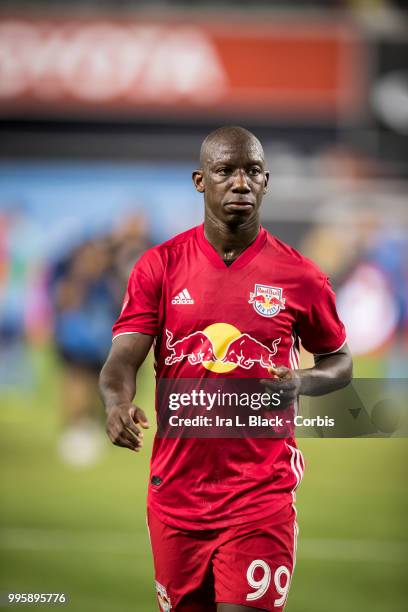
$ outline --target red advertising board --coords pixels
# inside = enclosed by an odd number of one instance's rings
[[[0,20],[0,115],[74,114],[100,111],[102,115],[163,114],[252,114],[334,118],[356,112],[361,102],[363,85],[361,44],[350,25],[321,22],[300,24],[292,21],[283,23],[239,22],[227,23],[225,18],[219,22],[166,22],[91,20],[27,20],[10,18]]]

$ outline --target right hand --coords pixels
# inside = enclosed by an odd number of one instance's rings
[[[143,443],[143,433],[140,428],[147,429],[149,425],[146,415],[142,409],[132,404],[120,404],[109,409],[106,422],[106,431],[112,443],[118,446],[127,448],[139,453]]]

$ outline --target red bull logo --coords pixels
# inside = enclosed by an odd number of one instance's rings
[[[172,608],[171,602],[166,590],[166,588],[157,581],[155,581],[156,590],[159,604],[160,608],[163,612],[169,612]]]
[[[201,331],[197,331],[191,334],[173,342],[173,336],[172,332],[166,329],[166,337],[167,335],[166,347],[170,352],[170,356],[166,357],[165,361],[166,365],[171,365],[182,360],[187,358],[190,365],[196,365],[205,361],[216,361],[213,345],[211,341],[205,333]]]
[[[254,308],[257,313],[265,317],[272,317],[277,315],[280,311],[285,309],[285,300],[282,296],[283,291],[282,288],[268,286],[259,284],[255,284],[254,292],[250,292],[250,296],[248,303],[253,305]]]
[[[248,370],[257,363],[264,368],[274,366],[273,358],[276,354],[281,338],[273,340],[270,347],[262,343],[249,334],[240,332],[235,326],[225,323],[215,323],[202,330],[194,332],[182,338],[174,340],[172,332],[166,328],[166,347],[169,353],[165,360],[166,365],[171,365],[186,359],[191,366],[200,364],[207,369],[219,373],[231,371],[238,367]]]

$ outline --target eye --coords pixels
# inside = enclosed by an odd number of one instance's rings
[[[255,176],[260,174],[261,172],[261,168],[257,167],[258,166],[254,166],[249,169],[249,173],[251,176]]]
[[[230,169],[227,167],[221,167],[217,169],[217,174],[222,175],[220,176],[225,176],[229,174],[230,173]]]

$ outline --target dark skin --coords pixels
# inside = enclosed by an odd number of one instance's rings
[[[260,227],[259,212],[263,196],[266,192],[270,172],[266,171],[262,146],[254,136],[241,128],[231,128],[229,132],[221,132],[219,136],[205,140],[201,149],[200,160],[201,168],[193,172],[192,178],[197,191],[204,194],[205,212],[204,224],[206,237],[223,259],[234,261],[256,238]]]
[[[204,194],[205,212],[204,228],[207,239],[225,261],[233,261],[256,239],[260,226],[259,210],[268,184],[269,174],[266,170],[264,156],[261,144],[250,132],[241,128],[221,128],[207,137],[202,146],[200,157],[200,169],[193,172],[193,181],[197,191]],[[118,336],[114,341],[111,351],[100,375],[100,389],[107,413],[107,433],[113,444],[138,452],[142,449],[143,437],[142,429],[150,427],[142,409],[132,404],[136,389],[136,375],[152,345],[153,337],[140,333]],[[271,378],[262,381],[267,388],[280,394],[282,408],[292,403],[300,394],[312,396],[323,395],[347,385],[352,378],[352,360],[349,348],[345,345],[333,354],[322,356],[314,355],[315,364],[313,368],[293,370],[283,366],[268,369]],[[218,603],[216,612],[262,612],[262,609],[238,605]]]

